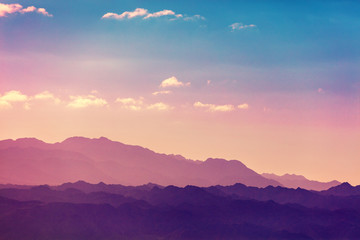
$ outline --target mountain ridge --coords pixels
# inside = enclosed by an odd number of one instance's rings
[[[35,138],[24,138],[13,140],[6,140],[0,141],[0,160],[3,167],[0,171],[0,176],[6,176],[0,179],[3,183],[36,185],[37,184],[55,184],[82,179],[92,183],[103,181],[109,183],[117,183],[127,185],[140,185],[152,182],[161,185],[169,185],[184,186],[188,185],[207,186],[219,184],[228,185],[240,182],[250,186],[282,185],[276,181],[265,178],[247,167],[241,162],[237,160],[228,160],[216,158],[209,158],[205,161],[196,161],[187,159],[179,155],[172,155],[160,154],[141,146],[127,145],[104,137],[98,138],[72,137],[56,143],[46,143]],[[28,169],[38,173],[39,177],[31,174]],[[26,177],[26,182],[20,181]],[[19,170],[23,174],[18,174]]]

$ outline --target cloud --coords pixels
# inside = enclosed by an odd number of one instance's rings
[[[7,109],[11,109],[12,107],[12,105],[8,102],[4,100],[0,99],[0,110]]]
[[[155,17],[155,18],[158,17],[172,15],[176,16],[174,15],[176,15],[175,12],[174,12],[171,10],[161,10],[163,11],[154,12],[156,13],[151,13],[145,16],[144,19],[152,18]],[[183,15],[179,15],[179,17],[181,16]]]
[[[245,110],[249,109],[249,105],[246,103],[242,104],[241,104],[236,107],[239,109],[241,109]]]
[[[119,19],[117,20],[125,19],[129,19],[140,16],[148,15],[148,10],[146,9],[141,8],[137,8],[132,12],[126,11],[121,14],[111,13],[107,13],[101,17],[104,19],[106,18]]]
[[[12,91],[7,92],[2,96],[0,98],[2,101],[13,102],[24,102],[28,100],[28,96],[24,94],[23,94],[19,91],[12,90]]]
[[[27,101],[31,100],[30,99],[27,95],[21,93],[20,91],[13,90],[5,93],[4,95],[0,96],[0,109],[9,109],[13,107],[12,104],[13,103],[24,103],[24,108],[28,110],[27,106],[29,105]]]
[[[189,21],[202,20],[206,20],[205,17],[202,16],[197,14],[198,15],[191,16],[187,16],[183,18],[185,21]]]
[[[55,97],[53,94],[48,91],[43,91],[45,92],[42,92],[38,94],[36,94],[33,98],[37,100],[51,100],[55,102],[57,104],[61,103],[61,100],[60,99]]]
[[[206,19],[202,16],[198,15],[190,16],[185,16],[182,14],[176,14],[174,11],[166,9],[156,12],[150,13],[147,9],[141,8],[137,8],[133,11],[126,11],[120,14],[109,12],[103,15],[101,19],[115,19],[119,20],[130,19],[138,17],[142,17],[142,19],[158,18],[164,16],[172,16],[173,18],[169,20],[171,20],[182,19],[186,21],[195,20],[204,20]]]
[[[318,88],[317,92],[320,94],[324,94],[325,93],[324,89],[320,88]]]
[[[232,29],[232,31],[245,29],[250,28],[254,28],[257,26],[253,24],[245,25],[241,23],[234,23],[228,26]]]
[[[174,87],[179,87],[190,86],[191,84],[190,82],[184,83],[180,81],[178,81],[178,79],[174,76],[171,77],[166,79],[161,82],[160,86],[161,88]]]
[[[150,104],[144,104],[144,100],[141,96],[138,100],[133,98],[117,98],[115,102],[121,103],[122,104],[122,108],[135,111],[145,110],[143,109],[153,110],[164,111],[173,109],[174,108],[164,103],[160,102],[148,105]]]
[[[161,102],[157,102],[159,103],[152,104],[147,107],[147,109],[152,110],[165,111],[173,109],[173,107],[171,107],[171,106]]]
[[[152,95],[157,96],[158,95],[162,95],[171,94],[172,92],[173,91],[165,90],[163,91],[157,91],[152,93]]]
[[[143,106],[143,98],[141,97],[137,100],[133,98],[118,98],[114,101],[123,105],[122,108],[131,110],[136,111],[142,110]]]
[[[92,106],[99,107],[105,106],[108,104],[106,100],[101,98],[97,98],[96,96],[92,95],[89,95],[85,96],[70,96],[71,102],[69,102],[67,106],[71,108],[84,108]]]
[[[33,6],[30,6],[26,8],[23,8],[23,6],[19,4],[8,4],[0,3],[0,17],[5,17],[10,14],[18,13],[25,14],[23,13],[35,12],[41,14],[45,16],[52,17],[53,15],[48,13],[45,8],[37,8]]]
[[[202,103],[198,101],[199,102],[195,102],[193,106],[196,108],[203,108],[210,112],[228,112],[236,110],[234,109],[236,108],[232,105],[224,105],[206,104]]]

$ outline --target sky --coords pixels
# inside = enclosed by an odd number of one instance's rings
[[[291,173],[300,174],[312,179],[324,181],[337,180],[360,185],[360,38],[360,1],[310,0],[275,1],[151,0],[77,0],[71,1],[37,0],[16,1],[0,0],[0,139],[35,137],[48,142],[57,142],[73,136],[98,137],[102,136],[128,144],[139,145],[161,153],[180,154],[190,159],[204,160],[213,157],[239,160],[255,171],[279,174]]]

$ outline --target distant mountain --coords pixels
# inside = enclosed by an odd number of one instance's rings
[[[301,189],[288,189],[281,187],[269,187],[265,188],[247,187],[241,183],[230,186],[215,186],[204,188],[193,186],[187,186],[183,188],[172,186],[162,187],[151,184],[137,187],[128,187],[119,185],[91,184],[82,181],[73,183],[68,183],[58,186],[37,186],[26,189],[12,188],[0,189],[0,239],[5,240],[86,239],[94,240],[99,239],[150,239],[260,239],[360,239],[360,196],[324,196],[318,192]],[[343,206],[333,207],[334,200],[343,202]],[[127,192],[130,196],[124,196],[119,192]],[[86,193],[77,188],[86,189]],[[354,204],[346,204],[351,200]]]
[[[267,173],[263,173],[262,176],[266,178],[274,180],[280,183],[285,187],[292,188],[297,188],[299,187],[304,189],[320,191],[322,190],[326,190],[330,188],[338,185],[342,183],[335,180],[330,182],[322,182],[311,180],[309,180],[303,176],[299,175],[291,174],[286,174],[281,176],[274,174]]]
[[[360,196],[360,185],[358,186],[353,186],[347,182],[346,182],[331,188],[325,191],[322,191],[322,194],[326,195],[345,196]]]
[[[214,159],[210,158],[205,161],[195,161],[186,159],[178,155],[159,154],[143,147],[127,145],[104,138],[92,139],[81,137],[73,137],[59,143],[49,144],[33,138],[0,141],[0,182],[6,184],[21,184],[34,185],[45,184],[56,185],[65,182],[73,182],[80,179],[92,183],[102,182],[127,185],[142,185],[150,182],[162,185],[184,186],[188,185],[209,186],[218,184],[223,185],[230,185],[240,182],[249,186],[265,187],[269,185],[277,186],[281,184],[274,180],[265,178],[247,167],[239,161],[235,160]]]

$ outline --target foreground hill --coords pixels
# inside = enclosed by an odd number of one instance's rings
[[[210,158],[203,162],[186,159],[180,156],[162,154],[156,153],[148,149],[137,146],[127,145],[104,138],[94,139],[79,137],[73,137],[59,143],[51,144],[32,138],[0,141],[0,182],[4,183],[33,185],[42,184],[56,185],[65,182],[72,182],[80,179],[93,183],[102,181],[108,183],[114,183],[128,185],[139,185],[151,182],[162,185],[174,185],[178,186],[195,185],[199,186],[224,185],[229,185],[240,182],[249,186],[264,187],[270,185],[276,186],[281,185],[277,181],[266,178],[248,168],[241,161],[234,160],[214,159]]]
[[[309,191],[302,189],[289,189],[278,187],[256,188],[237,184],[230,186],[217,186],[205,187],[187,186],[183,188],[172,186],[163,187],[152,184],[135,187],[128,187],[120,185],[90,184],[82,181],[58,186],[44,186],[8,188],[0,189],[0,239],[9,240],[78,239],[190,239],[360,239],[360,196],[343,196],[325,195],[321,192]],[[341,203],[352,202],[352,204],[341,205]]]
[[[304,176],[292,174],[287,174],[280,176],[273,174],[267,173],[263,173],[262,176],[269,179],[272,179],[280,183],[285,187],[292,188],[298,188],[298,187],[310,190],[315,190],[317,191],[326,190],[330,188],[341,184],[337,181],[325,182],[321,182],[307,179]]]

